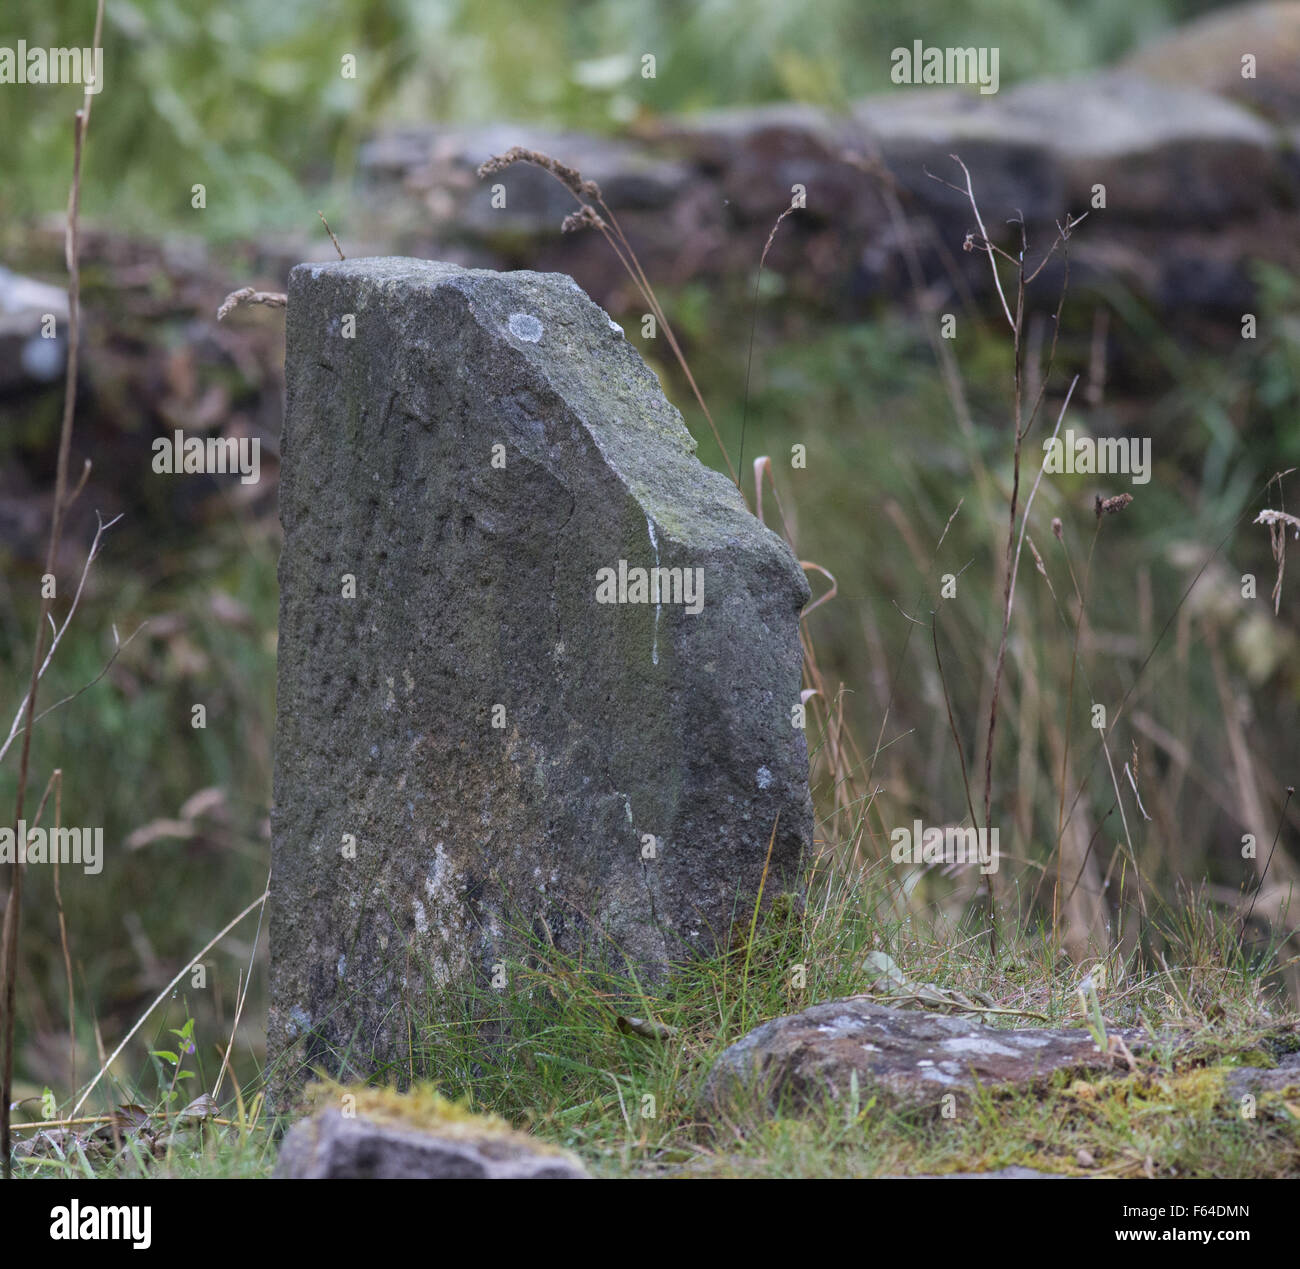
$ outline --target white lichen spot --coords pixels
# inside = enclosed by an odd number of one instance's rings
[[[343,979],[346,973],[347,963],[346,953],[340,953],[337,964],[337,975],[339,979]]]
[[[438,842],[435,846],[434,857],[425,881],[425,890],[428,897],[434,902],[438,901],[445,882],[448,865],[444,842]]]
[[[652,664],[658,666],[657,640],[662,604],[658,601],[655,608],[652,648]],[[658,569],[660,565],[659,548],[654,524],[647,515],[647,523],[650,541],[654,552],[655,568]]]
[[[920,1077],[926,1080],[940,1083],[946,1085],[951,1085],[957,1082],[954,1077],[939,1069],[927,1069],[920,1072]]]
[[[301,1005],[294,1005],[290,1010],[288,1023],[286,1028],[292,1038],[311,1030],[312,1022],[310,1015],[305,1011]]]
[[[769,769],[765,766],[761,766],[756,773],[756,777],[757,785],[760,790],[765,790],[769,788],[773,781],[773,776]]]
[[[520,313],[511,314],[508,321],[510,332],[518,339],[524,342],[537,343],[541,339],[543,332],[543,325],[537,318],[531,315]]]
[[[1051,1039],[1047,1037],[1024,1033],[1007,1037],[1010,1041],[1025,1047],[1040,1048],[1051,1044]]]
[[[426,911],[423,904],[419,899],[415,899],[413,903],[414,919],[416,931],[421,935],[427,934],[428,929],[428,919]]]
[[[855,1031],[859,1024],[857,1019],[847,1014],[835,1017],[829,1023],[818,1025],[817,1030],[823,1034],[842,1035]]]
[[[625,333],[621,325],[612,319],[607,319],[611,330],[621,337],[624,336]]]
[[[941,1047],[951,1052],[975,1054],[985,1056],[997,1056],[1019,1057],[1015,1050],[990,1038],[971,1035],[941,1041]]]

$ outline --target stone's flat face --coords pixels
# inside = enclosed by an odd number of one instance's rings
[[[1098,1050],[1090,1031],[1057,1029],[994,1029],[961,1016],[895,1009],[854,997],[825,1003],[763,1024],[724,1051],[709,1074],[702,1095],[708,1107],[753,1089],[765,1093],[774,1103],[796,1108],[848,1095],[855,1074],[864,1096],[877,1092],[896,1105],[906,1107],[939,1106],[944,1094],[968,1095],[977,1083],[985,1088],[1038,1086],[1056,1072],[1066,1070],[1112,1072],[1113,1059]],[[1142,1046],[1141,1032],[1118,1032],[1135,1053]]]
[[[486,986],[523,932],[568,952],[649,972],[727,939],[733,919],[751,909],[775,825],[768,897],[793,886],[812,830],[805,736],[792,719],[802,685],[798,617],[809,587],[787,545],[750,515],[734,485],[700,463],[682,420],[619,328],[567,276],[470,270],[424,261],[380,258],[293,269],[287,315],[287,405],[280,489],[282,526],[271,938],[270,1056],[351,1076],[392,1063],[405,1072],[411,1036],[471,978]]]
[[[274,1175],[278,1179],[587,1179],[588,1174],[572,1156],[512,1136],[441,1135],[434,1131],[370,1121],[364,1117],[349,1118],[331,1108],[293,1125],[283,1141]]]

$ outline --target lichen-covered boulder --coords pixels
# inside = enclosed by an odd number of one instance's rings
[[[1042,1028],[1008,1029],[990,1027],[967,1017],[893,1008],[859,997],[831,1001],[762,1024],[722,1052],[706,1079],[701,1097],[706,1111],[736,1104],[767,1104],[775,1109],[798,1110],[848,1096],[855,1081],[863,1097],[873,1095],[899,1108],[940,1107],[947,1093],[962,1101],[976,1088],[1035,1088],[1060,1071],[1115,1073],[1127,1068],[1109,1049],[1100,1049],[1089,1030]],[[1133,1030],[1112,1031],[1134,1054],[1142,1049],[1145,1036]]]

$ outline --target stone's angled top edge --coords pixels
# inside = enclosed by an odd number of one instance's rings
[[[383,256],[351,258],[339,261],[305,262],[294,266],[290,272],[291,280],[305,281],[307,275],[316,280],[323,274],[381,282],[401,282],[422,283],[435,287],[460,279],[485,281],[490,280],[528,281],[535,279],[540,282],[586,292],[570,275],[558,272],[546,273],[529,270],[500,271],[480,268],[468,268],[451,262],[414,257]]]
[[[319,288],[314,283],[333,279],[345,288],[348,302],[365,302],[368,296],[432,297],[435,292],[456,291],[467,302],[471,317],[526,358],[532,368],[584,421],[627,490],[645,509],[658,531],[670,539],[692,508],[666,493],[672,486],[642,464],[635,444],[613,445],[619,435],[625,440],[638,427],[651,428],[659,439],[699,465],[701,482],[715,476],[712,501],[734,518],[714,528],[715,547],[720,550],[734,544],[737,512],[758,524],[731,482],[699,461],[695,441],[678,408],[668,399],[661,382],[604,308],[568,273],[522,270],[473,269],[442,261],[393,256],[298,264],[289,272],[290,308],[302,315],[316,303],[332,304],[331,287]],[[611,340],[615,361],[602,368],[589,363],[596,350],[587,337]],[[798,577],[799,607],[808,601],[808,583],[786,546],[785,551]],[[625,395],[606,404],[601,397],[623,375],[628,386]],[[757,539],[782,539],[764,525]],[[691,521],[698,534],[703,520]]]
[[[290,288],[319,279],[322,275],[380,282],[401,281],[427,281],[436,285],[449,278],[467,271],[460,266],[440,261],[424,260],[411,257],[362,257],[344,260],[300,263],[290,270]]]

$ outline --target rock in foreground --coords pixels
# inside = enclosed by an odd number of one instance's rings
[[[575,1157],[516,1131],[494,1119],[443,1108],[433,1115],[413,1115],[409,1120],[394,1111],[408,1100],[394,1094],[363,1091],[350,1116],[335,1106],[324,1106],[291,1128],[284,1140],[275,1171],[276,1178],[311,1179],[585,1179],[588,1175]]]
[[[1034,1088],[1059,1071],[1115,1072],[1115,1059],[1098,1050],[1090,1031],[1057,1029],[995,1029],[962,1017],[889,1008],[859,996],[822,1003],[795,1015],[778,1018],[761,1025],[723,1052],[705,1082],[704,1103],[714,1107],[764,1094],[771,1107],[794,1111],[848,1095],[854,1075],[864,1098],[873,1094],[900,1109],[939,1106],[947,1093],[964,1099],[978,1085],[984,1088]],[[1134,1052],[1142,1042],[1139,1032],[1117,1032]]]

